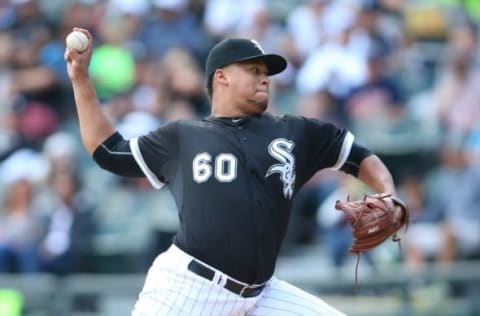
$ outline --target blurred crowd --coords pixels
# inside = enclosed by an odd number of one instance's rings
[[[412,219],[408,232],[403,238],[403,251],[396,259],[417,268],[428,262],[447,264],[454,261],[480,257],[480,77],[478,62],[480,6],[479,1],[435,0],[410,1],[394,0],[97,0],[0,0],[0,273],[144,272],[154,256],[167,247],[178,225],[174,203],[167,190],[154,191],[146,180],[121,178],[99,169],[82,148],[72,92],[64,61],[65,37],[75,26],[86,28],[93,34],[95,48],[91,63],[90,73],[104,110],[125,138],[139,136],[172,120],[202,117],[209,114],[209,101],[205,94],[204,63],[209,50],[217,41],[229,35],[255,38],[266,51],[280,53],[289,60],[287,71],[272,77],[272,93],[269,111],[278,114],[293,113],[330,122],[352,130],[358,142],[370,148],[385,161],[395,177],[398,193],[412,209]],[[334,200],[360,195],[367,191],[352,177],[326,171],[317,174],[296,197],[283,254],[301,244],[317,243],[326,249],[334,266],[341,266],[347,257],[352,235],[341,213],[334,210]]]

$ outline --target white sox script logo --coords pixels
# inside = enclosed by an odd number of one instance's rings
[[[281,163],[275,164],[270,167],[267,172],[265,178],[277,172],[280,175],[280,179],[283,184],[283,193],[286,198],[291,199],[294,190],[295,178],[295,158],[292,153],[295,143],[292,141],[287,140],[283,138],[278,138],[273,140],[270,144],[268,148],[269,154]]]

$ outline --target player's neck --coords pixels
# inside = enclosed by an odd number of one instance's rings
[[[212,102],[212,108],[211,115],[217,117],[244,117],[248,115],[249,114],[242,111],[240,107],[235,105],[235,103],[229,100],[225,100],[218,98],[213,97]]]
[[[217,117],[244,117],[248,115],[239,111],[226,111],[222,109],[217,110],[213,108],[212,109],[211,115]]]

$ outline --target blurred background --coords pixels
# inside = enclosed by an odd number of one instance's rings
[[[96,42],[90,71],[104,110],[125,138],[136,137],[175,119],[204,117],[211,110],[205,94],[203,71],[208,49],[225,36],[244,36],[257,39],[266,51],[280,53],[289,60],[289,68],[272,79],[271,112],[297,114],[331,122],[353,131],[358,142],[372,149],[391,168],[399,194],[411,208],[412,220],[399,246],[390,241],[360,258],[358,288],[354,288],[356,257],[348,253],[352,235],[340,212],[333,210],[334,200],[361,196],[366,189],[351,177],[326,171],[320,172],[296,195],[289,228],[277,267],[278,276],[319,296],[350,315],[480,315],[480,96],[479,47],[480,0],[471,0],[145,0],[0,0],[0,315],[129,315],[149,266],[157,254],[168,247],[177,227],[176,208],[167,190],[154,191],[145,179],[124,179],[108,173],[96,166],[81,145],[73,97],[63,57],[65,36],[76,26],[90,29]]]

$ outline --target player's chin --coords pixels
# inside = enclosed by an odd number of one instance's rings
[[[269,96],[268,92],[264,91],[257,91],[252,95],[247,98],[247,102],[249,105],[250,110],[249,110],[251,114],[260,114],[264,112],[267,109],[269,101]]]
[[[254,106],[253,107],[252,112],[255,112],[251,114],[260,114],[264,112],[265,112],[268,107],[268,98],[267,98],[263,100],[256,100],[250,103]]]

